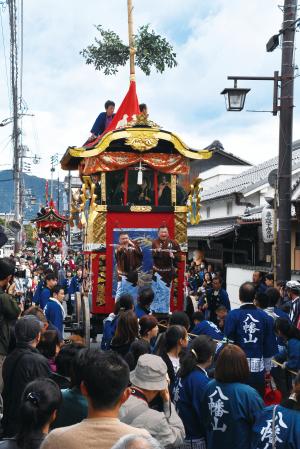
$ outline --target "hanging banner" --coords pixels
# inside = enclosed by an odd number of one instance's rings
[[[262,211],[262,232],[263,242],[266,243],[273,243],[274,241],[275,229],[275,210],[271,208],[267,207],[265,207]]]

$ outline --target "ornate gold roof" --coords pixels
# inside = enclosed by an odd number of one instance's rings
[[[194,150],[190,148],[175,134],[165,130],[160,129],[158,125],[146,119],[144,122],[138,121],[134,124],[130,123],[127,127],[109,132],[103,136],[103,138],[97,142],[93,148],[77,147],[69,147],[61,162],[62,169],[75,169],[80,159],[96,156],[109,149],[110,143],[120,140],[124,141],[119,145],[126,151],[126,146],[132,150],[143,152],[155,149],[163,141],[169,143],[181,154],[185,157],[191,159],[209,159],[212,155],[212,151],[206,150]],[[136,124],[139,126],[134,126]]]

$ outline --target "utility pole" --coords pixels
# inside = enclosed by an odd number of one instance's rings
[[[57,210],[59,213],[60,209],[60,186],[59,175],[58,173],[57,182]]]
[[[278,169],[278,198],[279,202],[278,207],[278,246],[277,269],[277,279],[286,281],[291,278],[291,184],[292,162],[292,146],[293,114],[294,74],[294,52],[295,24],[297,12],[297,0],[285,0],[283,12],[282,39],[281,87],[280,106],[279,150]]]
[[[14,217],[17,222],[21,222],[21,200],[20,196],[21,190],[21,177],[20,154],[20,130],[18,124],[18,63],[17,40],[17,15],[16,0],[8,0],[10,32],[10,58],[11,80],[13,115],[13,168],[14,190]],[[21,232],[19,232],[16,237],[15,251],[19,251],[21,242]]]
[[[54,180],[53,180],[55,169],[55,165],[59,164],[58,163],[58,155],[57,153],[53,155],[52,155],[50,159],[51,161],[51,170],[50,168],[51,173],[51,177],[50,194],[50,198],[53,199],[53,184]]]

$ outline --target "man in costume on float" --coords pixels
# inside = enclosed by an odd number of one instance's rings
[[[130,294],[135,301],[137,299],[138,287],[138,271],[141,267],[143,257],[141,249],[139,245],[129,239],[129,235],[125,232],[121,232],[119,236],[119,245],[118,245],[115,253],[117,266],[118,279],[117,290],[115,300],[117,301],[122,294],[126,293]]]
[[[172,282],[176,274],[177,263],[180,259],[180,246],[176,241],[169,238],[169,232],[167,226],[160,226],[158,230],[158,238],[152,241],[153,275],[152,287],[155,296],[151,306],[151,310],[156,313],[170,313],[170,299],[172,284]]]

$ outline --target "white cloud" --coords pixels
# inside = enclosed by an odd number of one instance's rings
[[[227,150],[253,162],[259,162],[278,153],[278,119],[263,113],[226,113],[220,90],[233,84],[226,79],[228,75],[246,75],[269,76],[280,67],[280,50],[267,55],[265,48],[266,41],[281,28],[282,15],[274,0],[253,0],[249,2],[237,0],[217,0],[212,4],[203,0],[172,0],[172,4],[165,0],[135,0],[135,28],[148,23],[157,31],[175,43],[179,66],[162,75],[156,74],[146,78],[139,70],[137,76],[137,86],[140,100],[148,103],[152,119],[181,136],[192,146],[201,148],[218,138]],[[35,153],[37,145],[34,129],[38,134],[39,152],[43,158],[41,164],[32,170],[37,175],[50,176],[49,163],[51,154],[64,152],[68,145],[81,145],[88,135],[90,127],[107,98],[115,99],[118,105],[126,93],[128,85],[128,68],[124,68],[114,77],[106,77],[85,64],[78,52],[94,40],[95,34],[94,23],[114,30],[127,40],[126,0],[112,0],[108,2],[96,0],[89,0],[83,3],[78,0],[25,0],[24,5],[24,74],[23,95],[36,118],[24,118],[24,141]],[[272,109],[272,83],[245,82],[240,84],[252,88],[247,103],[247,109]],[[0,120],[10,115],[7,97],[3,59],[3,50],[0,44]],[[2,142],[11,132],[10,127],[0,128],[0,149],[3,162],[9,161],[12,153],[2,151]],[[300,116],[295,108],[295,119],[294,134],[296,139]],[[299,99],[298,79],[295,84],[295,105]],[[8,20],[7,11],[3,16],[4,22]]]

